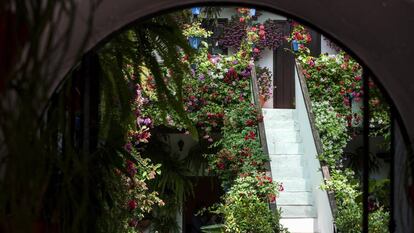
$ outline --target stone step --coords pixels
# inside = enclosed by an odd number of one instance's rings
[[[284,155],[293,154],[303,154],[303,146],[301,143],[289,142],[268,142],[268,148],[269,154],[273,154],[271,155],[278,154],[286,154]]]
[[[269,128],[271,129],[265,129],[266,135],[266,140],[269,142],[301,142],[302,140],[301,138],[298,130],[283,130],[273,129]]]
[[[271,165],[275,165],[282,166],[285,164],[287,164],[295,167],[304,165],[304,155],[302,154],[269,154]]]
[[[290,192],[284,191],[279,193],[279,196],[277,200],[277,204],[278,206],[283,205],[295,205],[299,206],[304,205],[313,205],[312,194],[311,192],[305,192],[301,191],[297,192]],[[277,178],[274,179],[277,180]]]
[[[291,130],[299,130],[299,125],[296,121],[292,120],[281,121],[273,120],[264,120],[265,131],[267,128],[268,130],[273,129],[277,129],[282,130],[280,129]]]
[[[277,164],[271,164],[271,166],[272,176],[277,180],[280,178],[305,178],[307,177],[305,169],[301,166],[296,166],[294,167],[286,165],[288,164],[282,163],[284,164],[275,165]]]
[[[314,206],[310,205],[299,205],[301,206],[293,205],[277,205],[280,209],[281,207],[282,212],[281,216],[284,218],[312,218],[317,217],[317,214],[315,209]]]
[[[282,177],[275,179],[278,183],[281,183],[284,188],[284,192],[296,192],[301,191],[310,192],[311,190],[311,186],[307,179],[301,178],[285,178]]]
[[[263,116],[265,120],[273,120],[282,121],[294,119],[295,111],[294,109],[263,109]]]
[[[283,218],[279,221],[284,227],[288,229],[290,233],[316,233],[317,231],[316,227],[317,229],[318,222],[317,218],[299,218],[301,219],[293,218]]]

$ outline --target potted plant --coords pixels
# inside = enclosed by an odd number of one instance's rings
[[[292,48],[294,52],[297,52],[299,49],[299,44],[297,40],[293,40],[292,43]]]
[[[255,8],[251,8],[249,12],[249,15],[253,17],[254,16],[256,15],[256,9]]]
[[[311,36],[307,30],[301,25],[294,22],[293,24],[292,22],[293,29],[291,34],[287,39],[287,41],[292,43],[292,48],[294,52],[300,52],[308,49],[304,46],[310,43],[312,39]]]
[[[200,45],[201,41],[201,38],[206,38],[210,36],[211,34],[212,33],[208,31],[201,27],[201,23],[199,22],[195,22],[189,25],[184,25],[183,35],[185,35],[188,39],[191,47],[195,49],[198,49]]]
[[[257,79],[258,83],[259,93],[259,98],[261,106],[263,107],[266,101],[270,99],[272,94],[272,74],[270,70],[266,67],[264,67],[256,66]]]
[[[199,15],[201,12],[201,7],[193,7],[192,9],[191,7],[191,11],[193,15]]]

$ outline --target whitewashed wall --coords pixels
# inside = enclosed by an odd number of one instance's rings
[[[337,51],[333,49],[329,46],[328,41],[325,40],[323,35],[321,35],[321,51],[322,55],[324,53],[333,54],[337,54]]]

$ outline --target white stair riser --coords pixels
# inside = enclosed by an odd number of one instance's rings
[[[280,193],[279,192],[279,196],[277,200],[277,204],[280,205],[312,205],[313,202],[311,192],[290,192],[284,191]]]
[[[299,126],[296,122],[292,120],[288,121],[275,121],[271,120],[273,121],[265,121],[265,128],[276,130],[299,130]]]
[[[290,120],[294,119],[294,110],[289,110],[271,109],[263,109],[263,115],[265,120],[274,120],[283,121]]]
[[[300,135],[300,126],[296,121],[296,113],[294,109],[263,109],[264,122],[271,167],[272,176],[275,181],[283,183],[284,191],[280,192],[276,202],[277,206],[282,209],[282,214],[281,223],[288,228],[291,233],[308,233],[316,231],[317,222],[316,218],[317,214],[313,205],[312,186],[307,175],[308,172],[303,148],[302,139]]]
[[[290,167],[290,169],[297,167],[300,167],[304,165],[304,160],[302,156],[290,155],[293,157],[289,157],[289,155],[286,156],[279,156],[278,158],[278,155],[271,155],[270,158],[271,162],[271,166],[274,166],[275,168],[284,167]]]
[[[302,178],[288,178],[290,179],[283,178],[279,178],[278,177],[277,182],[282,183],[285,192],[289,192],[306,191],[311,191],[311,186],[307,180]]]
[[[284,227],[288,228],[290,233],[311,233],[316,232],[317,229],[315,229],[318,223],[316,218],[301,218],[300,220],[287,218],[282,218],[280,222]]]
[[[278,154],[283,154],[287,155],[292,154],[302,154],[303,152],[303,145],[300,143],[280,142],[268,142],[268,148],[269,154],[273,154],[271,155]]]
[[[272,174],[276,180],[286,177],[289,178],[295,177],[296,178],[306,178],[305,169],[296,167],[294,168],[286,166],[279,167],[277,166],[273,166],[272,164],[271,168]]]
[[[266,131],[266,139],[267,141],[272,143],[277,142],[302,142],[301,138],[299,134],[299,131],[283,130],[278,130],[273,129]]]
[[[316,211],[314,207],[312,206],[290,206],[278,205],[282,210],[282,217],[289,218],[294,218],[292,217],[298,218],[302,218],[317,217]]]

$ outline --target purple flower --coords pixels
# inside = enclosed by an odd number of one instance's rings
[[[241,73],[241,74],[243,77],[247,77],[251,75],[250,70],[246,69],[247,70],[243,70]]]
[[[132,176],[134,176],[137,172],[137,170],[134,163],[132,161],[128,160],[126,166],[127,172]]]
[[[131,142],[129,142],[125,144],[124,147],[125,150],[130,153],[132,149],[132,145]]]
[[[151,126],[149,125],[151,125],[152,121],[151,119],[147,117],[148,118],[138,118],[137,120],[139,125]]]
[[[144,120],[144,124],[148,126],[151,125],[152,121],[150,118],[145,118]]]
[[[238,62],[239,61],[235,60],[232,62],[234,65],[238,64]]]
[[[199,79],[200,81],[204,81],[205,79],[205,78],[204,74],[200,74]]]

